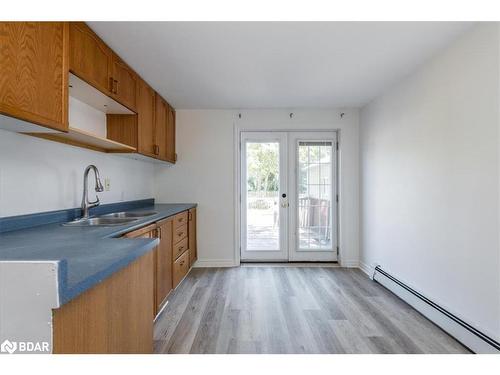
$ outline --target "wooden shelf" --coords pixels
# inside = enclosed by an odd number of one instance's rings
[[[86,148],[97,151],[111,153],[135,153],[137,148],[127,145],[105,138],[94,135],[76,128],[69,127],[69,131],[66,133],[37,133],[29,132],[24,134],[53,141],[80,147]]]

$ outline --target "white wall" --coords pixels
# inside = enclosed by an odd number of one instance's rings
[[[154,164],[114,155],[97,152],[6,131],[0,129],[0,217],[78,207],[80,206],[82,197],[83,173],[86,166],[94,163],[99,169],[103,183],[106,177],[110,179],[112,189],[98,194],[102,203],[109,203],[154,197]],[[70,102],[70,121],[79,127],[102,135],[105,118],[103,114],[73,99]],[[90,194],[93,194],[93,175],[89,181]]]
[[[235,125],[244,130],[272,130],[341,129],[341,166],[342,174],[340,194],[341,198],[340,239],[342,263],[347,266],[357,266],[358,262],[359,187],[358,182],[359,173],[358,124],[358,110],[345,110],[345,117],[341,120],[339,110],[294,110],[293,120],[289,116],[290,111],[280,110],[262,110],[242,111],[242,120],[237,118],[238,111],[222,110],[178,110],[177,115],[177,150],[179,159],[175,167],[157,166],[156,175],[156,196],[159,202],[195,202],[199,203],[198,224],[198,252],[200,265],[233,265],[235,261],[235,209],[234,202],[236,177],[235,172]]]
[[[500,334],[499,180],[499,37],[497,24],[481,24],[470,31],[398,85],[362,109],[360,123],[361,177],[361,261],[366,268],[378,263],[387,270],[478,328],[498,338]]]

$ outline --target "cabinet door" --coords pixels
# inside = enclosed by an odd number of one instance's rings
[[[155,109],[155,147],[157,151],[156,155],[159,159],[175,163],[176,159],[175,150],[175,112],[170,106],[160,95],[156,94]]]
[[[155,138],[154,134],[155,122],[155,92],[146,82],[139,78],[138,85],[138,98],[137,113],[138,119],[138,152],[148,156],[154,156],[154,146]]]
[[[176,132],[175,123],[175,112],[172,107],[168,106],[167,111],[167,122],[166,127],[167,125],[166,134],[166,160],[175,163],[177,158],[176,154],[175,143]]]
[[[156,224],[152,224],[145,227],[137,229],[137,230],[124,234],[123,237],[128,238],[155,238]]]
[[[156,276],[156,312],[159,312],[161,306],[167,296],[172,289],[172,224],[172,220],[170,219],[158,223],[158,236],[160,240],[160,243],[157,249]]]
[[[160,159],[166,160],[167,151],[166,144],[166,138],[167,128],[166,124],[167,120],[167,107],[166,103],[160,95],[156,94],[155,103],[155,156]]]
[[[70,56],[69,63],[70,71],[102,92],[109,95],[113,87],[113,83],[111,77],[112,52],[90,28],[84,22],[72,22],[70,25]]]
[[[153,353],[153,319],[151,318],[153,305],[149,302],[153,297],[153,276],[151,272],[153,265],[153,254],[149,252],[136,260],[129,265],[61,307],[53,310],[53,353],[71,353],[76,354],[93,353],[97,354],[126,353]]]
[[[189,262],[190,268],[197,259],[197,223],[196,208],[194,208],[189,210],[188,228],[189,248]]]
[[[138,78],[135,72],[124,62],[117,55],[113,54],[112,73],[113,86],[112,87],[112,97],[125,106],[134,111],[136,111],[136,102]]]
[[[61,22],[0,22],[0,113],[58,130],[68,131],[68,24]]]

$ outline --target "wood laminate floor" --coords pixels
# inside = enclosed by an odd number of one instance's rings
[[[155,352],[160,353],[469,353],[467,349],[403,301],[356,269],[317,267],[246,267],[229,268],[195,268],[170,296],[168,305],[155,323]]]

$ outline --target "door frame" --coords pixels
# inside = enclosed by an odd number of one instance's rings
[[[335,214],[337,218],[336,238],[337,244],[337,263],[342,266],[342,248],[340,245],[342,241],[341,224],[342,197],[341,180],[341,153],[342,149],[341,136],[341,129],[337,128],[327,128],[329,127],[308,129],[306,127],[293,129],[276,127],[262,128],[248,128],[243,126],[237,121],[233,122],[234,157],[233,170],[235,178],[234,181],[234,235],[233,239],[234,247],[234,266],[241,266],[241,251],[240,247],[241,241],[241,211],[240,207],[241,177],[241,133],[248,132],[335,132],[337,136],[336,176],[336,185],[335,189],[338,196],[338,201],[336,205],[336,210]]]

